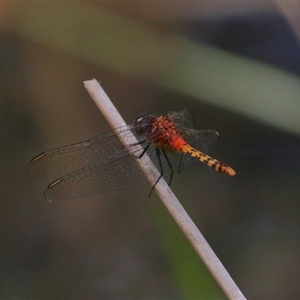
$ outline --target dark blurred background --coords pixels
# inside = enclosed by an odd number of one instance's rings
[[[232,178],[226,177],[201,164],[194,165],[175,177],[172,188],[230,274],[248,299],[300,299],[300,171],[300,123],[299,119],[300,97],[299,4],[278,2],[188,2],[181,3],[135,2],[79,3],[0,3],[1,141],[0,262],[0,299],[225,299],[224,295],[175,224],[155,193],[149,198],[149,186],[102,194],[77,200],[48,203],[43,199],[43,191],[49,182],[33,182],[26,175],[26,166],[32,157],[43,151],[87,139],[111,129],[83,87],[83,81],[94,78],[100,81],[107,93],[128,123],[141,113],[160,113],[187,108],[192,112],[198,128],[218,129],[223,137],[210,154],[233,167],[238,174]]]

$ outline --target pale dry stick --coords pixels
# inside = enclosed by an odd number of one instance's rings
[[[229,299],[236,300],[242,300],[246,299],[222,264],[198,229],[184,209],[165,181],[162,179],[156,184],[155,188],[156,192],[161,199],[168,210],[191,244],[204,263]],[[94,78],[93,80],[85,81],[84,85],[88,92],[113,129],[126,124],[102,88]],[[147,170],[143,170],[148,180],[152,185],[155,177],[160,175],[154,165],[148,167],[149,163],[147,166]],[[132,143],[136,143],[136,138],[132,134]],[[128,145],[128,139],[126,136],[126,141],[120,139],[126,147],[125,141]],[[150,160],[144,154],[143,159]],[[138,164],[142,160],[140,159],[136,158]]]

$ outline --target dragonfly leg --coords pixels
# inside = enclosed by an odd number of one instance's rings
[[[129,144],[129,146],[135,146],[140,145],[146,142],[148,140],[145,139],[140,141],[139,141],[135,143]]]
[[[139,159],[143,157],[143,156],[146,152],[148,149],[150,145],[150,143],[148,143],[141,153],[142,154],[136,155],[134,156]],[[147,140],[142,140],[135,143],[129,145],[131,146],[135,146],[145,144],[143,143],[147,142]]]
[[[153,185],[150,192],[149,197],[150,197],[156,185],[162,177],[163,175],[163,166],[161,160],[161,152],[160,148],[156,147],[158,148],[155,148],[156,155],[157,157],[160,170],[159,169],[160,173],[160,174],[156,181]]]
[[[145,147],[140,155],[136,156],[138,159],[142,158],[144,154],[145,154],[148,149],[150,145],[150,142],[147,146],[146,144],[146,147]]]
[[[168,157],[166,152],[162,149],[161,150],[164,156],[169,168],[171,173],[170,172],[170,176],[168,184],[170,187],[173,177],[173,168],[171,163]]]

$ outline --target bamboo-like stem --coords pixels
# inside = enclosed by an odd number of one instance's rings
[[[156,184],[155,188],[156,192],[161,199],[168,210],[197,253],[228,298],[234,300],[242,300],[246,299],[222,264],[198,229],[184,209],[165,181],[162,179]],[[115,128],[122,126],[126,124],[98,82],[94,79],[83,82],[88,92],[111,126]],[[147,166],[147,170],[143,170],[148,180],[152,185],[155,178],[159,174],[154,165],[150,167],[148,162]],[[123,143],[128,145],[128,137],[126,137],[126,142],[121,139]],[[132,134],[132,144],[136,141],[135,137]],[[142,159],[150,159],[145,156]],[[141,160],[137,159],[138,164]]]

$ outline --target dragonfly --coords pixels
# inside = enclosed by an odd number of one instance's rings
[[[180,172],[188,166],[199,161],[219,172],[229,176],[234,176],[235,172],[230,166],[206,154],[208,146],[219,139],[219,131],[209,129],[199,130],[194,129],[192,117],[186,108],[178,112],[173,111],[157,116],[149,114],[139,115],[132,124],[123,126],[97,136],[86,141],[65,146],[39,154],[32,159],[28,166],[28,172],[30,176],[37,180],[45,178],[52,181],[44,192],[44,196],[47,201],[57,201],[74,199],[109,191],[120,190],[142,185],[148,182],[135,159],[142,159],[142,169],[147,169],[150,160],[158,168],[158,175],[154,181],[151,191],[163,176],[171,184],[174,171]],[[132,133],[137,137],[137,143],[129,139]],[[125,146],[119,139],[125,140]],[[147,155],[151,160],[143,158]]]

